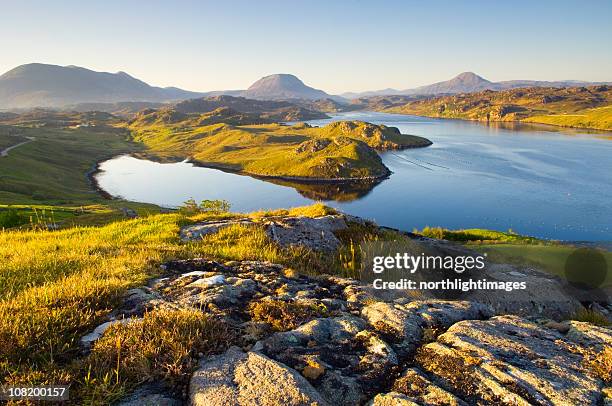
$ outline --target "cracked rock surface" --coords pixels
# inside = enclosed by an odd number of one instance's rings
[[[163,276],[145,287],[130,291],[115,317],[137,318],[142,311],[157,308],[195,308],[223,319],[240,332],[240,340],[225,353],[203,357],[191,380],[187,399],[173,399],[162,392],[143,393],[141,402],[158,399],[168,404],[219,405],[485,405],[600,405],[606,402],[607,385],[587,364],[588,353],[612,346],[611,329],[580,322],[555,323],[509,315],[497,316],[489,305],[470,301],[412,300],[376,301],[358,281],[332,276],[309,277],[290,273],[283,266],[260,261],[232,261],[223,263],[202,259],[166,262]],[[255,320],[250,308],[257,303],[284,303],[318,310],[305,316],[294,327],[278,330],[265,320]],[[137,392],[129,400],[138,404]]]

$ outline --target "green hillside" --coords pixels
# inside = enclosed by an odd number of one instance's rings
[[[398,149],[427,146],[430,142],[424,138],[402,134],[395,128],[354,121],[333,123],[321,128],[302,124],[291,126],[274,123],[263,123],[259,116],[229,113],[225,110],[202,114],[186,114],[171,110],[163,110],[139,115],[128,127],[134,136],[134,140],[143,143],[151,154],[163,159],[181,159],[188,158],[202,165],[220,168],[265,177],[291,178],[309,180],[319,179],[328,180],[341,180],[384,177],[390,174],[375,150]],[[215,114],[227,115],[221,119],[215,119]]]
[[[521,88],[499,91],[486,91],[423,99],[409,102],[400,106],[394,106],[383,110],[387,112],[435,117],[485,121],[523,121],[573,127],[606,130],[612,130],[612,86],[598,86],[563,88]]]

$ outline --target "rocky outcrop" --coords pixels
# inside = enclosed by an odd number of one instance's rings
[[[270,218],[262,222],[257,222],[251,219],[234,219],[215,221],[208,221],[188,226],[182,228],[180,233],[182,241],[196,240],[206,235],[215,233],[223,228],[242,225],[251,226],[263,226],[269,237],[282,246],[303,246],[318,251],[333,251],[339,247],[340,242],[332,232],[348,228],[344,215],[329,215],[315,218],[303,216]]]
[[[597,354],[612,345],[611,329],[580,322],[559,323],[537,319],[529,320],[515,316],[494,316],[494,310],[488,305],[471,301],[411,300],[404,298],[383,301],[370,296],[368,289],[355,280],[331,276],[310,277],[296,274],[282,266],[259,261],[232,261],[221,263],[204,259],[167,262],[163,269],[164,275],[146,287],[130,291],[123,308],[116,311],[113,316],[138,318],[138,313],[153,308],[194,308],[223,319],[240,333],[235,345],[222,354],[203,356],[190,381],[189,402],[194,405],[366,405],[459,405],[483,404],[594,405],[604,403],[605,383],[592,366]],[[172,404],[180,401],[158,390],[133,394],[126,402],[157,400]],[[264,303],[270,308],[283,303],[288,305],[261,317],[252,311],[254,305]],[[299,309],[313,310],[301,314],[283,329],[283,320]],[[279,323],[270,324],[275,317]]]
[[[324,406],[328,404],[314,388],[296,371],[259,353],[253,352],[246,353],[236,347],[232,347],[225,353],[207,359],[193,375],[190,384],[190,397],[192,406],[220,406],[255,405],[268,406],[285,405],[308,406]]]
[[[412,354],[424,339],[432,339],[436,334],[446,329],[459,320],[488,318],[494,314],[490,307],[477,303],[456,301],[415,301],[407,304],[403,304],[379,302],[366,306],[362,309],[362,315],[375,330],[394,338],[398,351],[407,355]]]
[[[597,405],[602,399],[603,382],[592,373],[585,364],[584,351],[588,351],[590,347],[577,346],[576,336],[589,340],[593,339],[603,345],[612,345],[612,332],[589,325],[584,333],[564,336],[556,330],[545,328],[527,320],[514,316],[501,316],[485,321],[463,321],[455,324],[433,342],[422,347],[416,358],[417,362],[429,373],[435,376],[456,393],[472,403],[493,403],[507,405],[559,405],[563,404],[580,405]]]
[[[336,216],[330,215],[316,218],[302,217],[289,217],[282,219],[267,221],[265,224],[266,230],[271,239],[284,246],[305,246],[316,251],[335,251],[341,243],[333,233],[334,231],[346,229],[347,225],[343,216]]]
[[[605,359],[612,351],[612,330],[577,321],[552,321],[545,314],[560,316],[576,305],[570,300],[563,301],[562,293],[552,278],[534,270],[502,264],[490,264],[484,272],[490,279],[528,278],[539,293],[555,300],[551,302],[528,300],[535,292],[525,292],[515,304],[504,293],[467,295],[467,300],[443,300],[424,296],[418,299],[405,294],[375,295],[372,288],[357,280],[329,275],[305,276],[281,265],[258,261],[215,261],[203,258],[167,262],[160,269],[160,277],[145,286],[128,291],[121,307],[110,313],[110,320],[81,340],[86,349],[114,323],[139,321],[144,312],[156,309],[195,309],[221,320],[236,332],[224,353],[211,355],[198,354],[199,366],[191,377],[188,389],[165,393],[163,385],[148,383],[124,400],[126,405],[155,403],[173,405],[188,402],[194,405],[417,405],[600,405],[610,403],[610,362]],[[302,246],[321,252],[332,252],[341,244],[335,233],[358,223],[370,226],[359,219],[341,215],[332,215],[316,218],[296,217],[242,218],[205,222],[183,228],[180,236],[188,242],[231,226],[262,227],[269,237],[281,246]],[[419,248],[425,247],[430,254],[451,255],[470,255],[470,250],[447,242],[407,235]],[[521,316],[500,315],[509,310]]]
[[[247,225],[251,225],[254,223],[249,219],[233,219],[229,220],[209,221],[183,227],[180,232],[180,238],[184,241],[196,240],[210,234],[214,234],[220,231],[221,229],[233,226]]]

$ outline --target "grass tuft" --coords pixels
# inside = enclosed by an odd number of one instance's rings
[[[590,309],[582,308],[575,313],[571,318],[573,320],[584,322],[606,327],[611,325],[610,321],[608,320],[606,316],[597,311]]]
[[[162,380],[174,388],[184,388],[197,364],[198,356],[224,351],[234,338],[234,333],[226,324],[197,310],[157,310],[145,314],[143,318],[126,323],[118,323],[110,327],[95,344],[89,357],[82,362],[81,367],[85,377],[80,391],[80,397],[87,403],[104,404],[117,398],[137,385],[145,382]]]

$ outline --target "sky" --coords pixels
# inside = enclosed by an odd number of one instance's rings
[[[0,0],[0,74],[22,64],[34,62],[80,66],[99,71],[115,72],[122,71],[156,86],[175,86],[195,91],[243,89],[266,74],[293,73],[309,85],[333,93],[391,88],[405,89],[449,79],[461,72],[472,71],[492,81],[519,79],[612,81],[612,1],[384,1],[317,1],[230,1],[114,1],[21,1]]]

